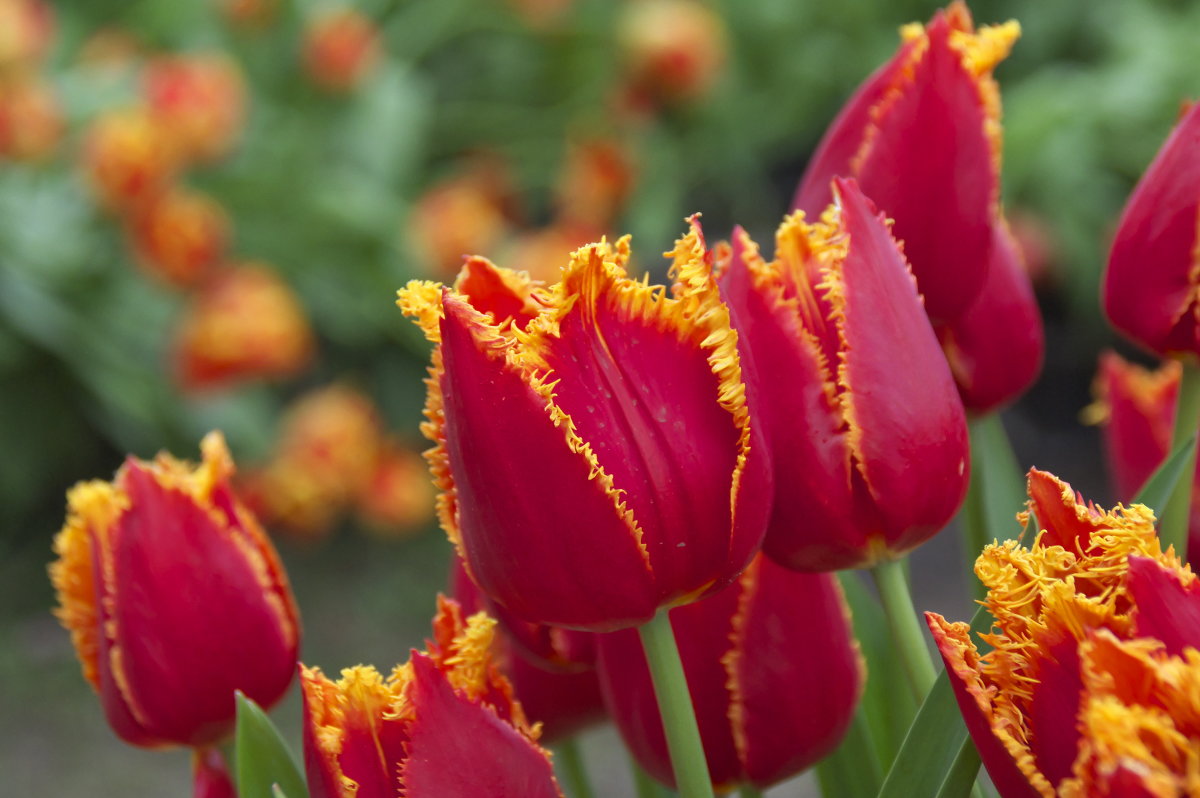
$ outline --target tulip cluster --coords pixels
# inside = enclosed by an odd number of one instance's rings
[[[1169,551],[1161,551],[1152,512],[1140,504],[1105,512],[1083,502],[1066,483],[1036,469],[1029,474],[1029,510],[1042,528],[1028,548],[1011,540],[989,546],[976,563],[976,573],[988,589],[986,605],[994,619],[993,632],[984,638],[993,650],[981,655],[970,638],[968,625],[928,614],[929,625],[943,657],[968,728],[989,773],[1004,798],[1051,796],[1184,795],[1200,789],[1200,654],[1200,588],[1193,573]]]

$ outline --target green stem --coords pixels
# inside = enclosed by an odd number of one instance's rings
[[[558,760],[561,765],[561,770],[573,798],[594,798],[594,792],[587,775],[577,737],[570,737],[561,743],[558,748]]]
[[[1174,546],[1176,554],[1186,562],[1187,552],[1188,525],[1193,481],[1196,465],[1196,454],[1194,451],[1185,472],[1185,476],[1179,480],[1162,510],[1160,526],[1160,536],[1163,546]],[[1174,450],[1186,440],[1196,434],[1200,416],[1200,366],[1189,361],[1184,361],[1170,452]]]
[[[985,513],[984,481],[980,466],[982,441],[977,431],[977,420],[971,420],[969,427],[970,431],[972,468],[966,496],[959,516],[963,532],[963,544],[967,575],[973,597],[978,600],[986,598],[986,590],[974,573],[975,562],[988,542],[987,537]]]
[[[739,794],[740,798],[763,798],[763,792],[750,784],[743,784],[739,790]]]
[[[654,686],[676,783],[682,798],[713,798],[713,791],[698,727],[682,664],[667,609],[660,609],[653,619],[639,628],[639,632]]]
[[[918,704],[922,703],[936,679],[936,671],[930,651],[925,641],[910,594],[902,560],[882,561],[873,567],[872,572],[892,635],[907,674],[911,689]]]
[[[663,789],[640,765],[631,755],[629,760],[637,798],[663,798]]]

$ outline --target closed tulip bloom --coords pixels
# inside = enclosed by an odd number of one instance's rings
[[[993,226],[993,242],[987,276],[983,290],[964,315],[953,322],[935,327],[965,407],[969,411],[979,414],[991,412],[1015,400],[1027,390],[1040,373],[1044,355],[1044,336],[1042,320],[1030,278],[1025,270],[1018,243],[1002,219]]]
[[[304,748],[308,784],[312,798],[499,798],[562,798],[547,752],[537,745],[538,729],[527,722],[521,705],[513,699],[511,686],[490,658],[495,621],[480,613],[465,621],[459,604],[440,598],[433,639],[427,642],[427,651],[413,651],[409,662],[397,667],[386,680],[372,667],[347,668],[335,683],[317,669],[300,666],[304,700]]]
[[[182,161],[177,143],[168,129],[159,118],[143,107],[106,112],[96,119],[85,133],[82,158],[83,169],[94,194],[109,210],[127,212],[156,197],[165,190],[180,170]]]
[[[479,586],[490,596],[522,620],[594,631],[634,626],[648,621],[658,608],[692,601],[729,583],[749,562],[761,542],[771,485],[763,446],[753,436],[734,332],[709,269],[699,228],[694,228],[673,250],[676,296],[627,276],[628,240],[590,245],[573,253],[559,283],[547,289],[532,284],[527,277],[477,261],[453,289],[415,280],[400,292],[399,304],[436,343],[423,431],[436,444],[429,457],[440,490],[440,520]]]
[[[961,316],[984,288],[992,243],[992,224],[998,212],[1001,142],[999,90],[991,72],[1007,55],[1021,31],[1016,21],[976,30],[965,3],[955,1],[924,27],[916,23],[903,27],[900,50],[856,91],[824,136],[808,166],[795,195],[792,206],[815,217],[830,201],[829,182],[834,176],[856,177],[863,189],[895,223],[894,233],[903,243],[931,319],[947,322]]]
[[[132,247],[143,270],[155,277],[176,286],[183,287],[196,285],[209,275],[225,258],[232,233],[230,219],[222,207],[208,195],[184,187],[171,187],[142,203],[129,217],[128,236]]]
[[[1200,276],[1196,271],[1197,249],[1200,244],[1200,103],[1195,104],[1184,114],[1137,185],[1124,208],[1113,242],[1102,288],[1104,311],[1113,325],[1129,339],[1160,355],[1200,353],[1200,326],[1197,322],[1195,303]]]
[[[966,623],[950,623],[934,613],[926,613],[970,734],[1002,798],[1088,798],[1195,795],[1200,785],[1200,588],[1193,573],[1171,551],[1162,552],[1150,510],[1140,504],[1107,512],[1088,504],[1055,476],[1034,470],[1029,475],[1030,508],[1043,528],[1028,547],[1012,539],[987,547],[976,563],[976,573],[988,589],[986,605],[994,618],[988,654],[979,655]]]
[[[201,444],[203,463],[193,467],[162,453],[152,463],[128,459],[111,483],[96,481],[78,484],[68,493],[68,519],[54,543],[58,559],[49,570],[60,603],[55,613],[70,632],[86,678],[99,695],[110,725],[126,742],[146,746],[173,744],[205,746],[229,734],[235,721],[235,691],[240,690],[262,706],[271,706],[284,694],[294,674],[299,636],[297,613],[282,565],[256,520],[238,501],[229,485],[234,467],[220,433],[211,433]]]
[[[756,415],[773,454],[776,495],[763,551],[780,563],[799,570],[817,571],[869,566],[882,559],[898,557],[930,537],[952,518],[965,494],[969,456],[966,422],[962,403],[899,247],[885,221],[852,181],[835,181],[838,201],[819,221],[808,222],[801,211],[789,216],[777,232],[775,260],[767,263],[740,229],[720,280],[750,364]]]
[[[1102,354],[1093,389],[1096,400],[1086,411],[1087,421],[1101,425],[1106,460],[1119,500],[1130,501],[1168,455],[1176,411],[1182,369],[1178,361],[1166,361],[1157,369],[1151,370],[1127,361],[1112,351]],[[1189,527],[1189,548],[1194,545],[1200,552],[1200,492],[1193,490]]]
[[[718,789],[746,782],[763,789],[806,769],[834,749],[848,727],[861,692],[865,672],[850,630],[848,611],[835,577],[830,574],[802,574],[783,568],[760,555],[732,586],[720,593],[670,613],[698,722],[711,777]],[[673,785],[673,775],[649,671],[635,631],[627,630],[597,637],[601,683],[607,704],[622,737],[640,764],[655,778]]]
[[[169,128],[185,158],[207,161],[226,155],[245,122],[246,91],[242,76],[234,62],[219,53],[165,56],[153,59],[146,66],[143,78],[143,92],[149,107]]]
[[[311,21],[305,32],[303,46],[304,65],[309,77],[321,88],[334,92],[350,92],[363,82],[378,65],[381,59],[381,43],[378,29],[375,23],[355,8],[330,8]]]

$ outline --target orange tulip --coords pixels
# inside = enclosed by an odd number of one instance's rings
[[[726,59],[727,39],[724,21],[707,5],[697,0],[639,0],[624,4],[617,25],[617,39],[632,91],[651,104],[688,102],[707,94],[723,69]]]
[[[183,187],[172,187],[154,196],[138,206],[128,218],[128,236],[139,263],[146,272],[175,286],[191,286],[199,282],[215,269],[225,258],[232,232],[230,219],[222,207],[208,195]]]
[[[152,60],[146,65],[143,77],[143,90],[149,109],[160,118],[174,137],[183,156],[190,159],[208,161],[226,155],[245,122],[246,91],[241,74],[233,61],[220,53],[203,54],[163,56]]]
[[[83,169],[94,194],[110,210],[125,211],[153,198],[163,191],[179,171],[181,164],[180,152],[169,131],[158,118],[144,108],[132,108],[104,113],[86,130],[83,148]]]
[[[320,87],[329,91],[348,92],[359,85],[380,62],[381,50],[378,30],[371,20],[355,9],[348,7],[326,11],[312,21],[305,33],[304,46],[304,64],[310,78]]]

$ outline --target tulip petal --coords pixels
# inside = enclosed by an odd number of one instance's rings
[[[840,198],[842,221],[850,243],[840,270],[828,278],[842,343],[838,373],[850,447],[859,473],[880,510],[887,550],[894,554],[903,553],[939,530],[956,512],[965,494],[967,479],[967,428],[962,404],[947,365],[921,307],[912,276],[883,219],[853,181],[836,180],[834,186]]]
[[[547,754],[495,714],[491,708],[470,700],[453,689],[445,676],[427,656],[413,652],[413,679],[409,693],[415,717],[408,730],[407,756],[401,765],[400,780],[404,795],[446,798],[475,798],[485,795],[501,798],[561,798]]]
[[[1016,398],[1030,386],[1041,370],[1044,352],[1043,326],[1032,284],[1024,269],[1017,242],[1002,219],[993,224],[993,240],[987,278],[977,299],[961,317],[939,331],[942,345],[966,408],[980,414],[990,412]]]
[[[112,621],[115,627],[110,655],[115,678],[134,715],[157,737],[197,745],[211,743],[227,733],[234,716],[234,690],[240,690],[261,705],[273,705],[290,682],[296,656],[295,627],[275,584],[263,584],[272,565],[254,545],[254,533],[240,529],[229,516],[231,496],[214,492],[214,510],[200,506],[193,497],[132,459],[125,467],[123,482],[132,507],[118,520],[114,533]]]
[[[1115,327],[1159,354],[1196,352],[1200,346],[1200,326],[1195,315],[1200,311],[1200,249],[1200,158],[1195,157],[1200,145],[1200,103],[1194,104],[1172,131],[1127,202],[1115,235],[1103,284],[1103,308]]]
[[[1040,547],[1059,546],[1070,552],[1087,552],[1092,546],[1091,535],[1113,526],[1111,517],[1098,512],[1073,491],[1069,485],[1048,472],[1031,469],[1028,475],[1028,490],[1031,507],[1042,529]]]
[[[237,798],[237,794],[220,751],[213,748],[209,748],[193,752],[193,798]]]
[[[925,618],[936,645],[943,659],[959,707],[973,742],[990,777],[1003,798],[1036,798],[1053,795],[1053,791],[1040,775],[1032,777],[1026,775],[1032,763],[1028,761],[1028,753],[1023,751],[994,713],[991,694],[981,678],[979,654],[969,635],[969,625],[964,623],[949,623],[939,614],[927,612]],[[1023,766],[1017,763],[1024,758]]]
[[[1030,734],[1029,746],[1038,769],[1054,787],[1070,775],[1080,743],[1080,732],[1077,725],[1083,686],[1080,670],[1079,643],[1070,633],[1057,634],[1053,631],[1041,641],[1039,656],[1032,664],[1029,675],[1034,681],[1028,704],[1026,720]]]
[[[1162,641],[1170,655],[1182,656],[1185,648],[1200,649],[1200,585],[1194,577],[1185,585],[1180,573],[1167,568],[1155,560],[1147,557],[1130,556],[1128,584],[1136,608],[1134,612],[1134,635],[1155,638]]]
[[[643,622],[653,615],[656,604],[653,582],[637,527],[631,523],[610,480],[564,414],[541,392],[532,387],[528,375],[509,363],[486,320],[463,301],[446,294],[440,330],[443,369],[440,376],[446,456],[454,474],[458,527],[470,572],[484,590],[525,620],[575,627],[601,628]]]
[[[680,585],[708,588],[717,574],[729,571],[732,484],[739,451],[739,431],[730,413],[717,402],[721,386],[704,346],[707,328],[691,329],[680,314],[681,302],[643,284],[629,280],[594,247],[578,252],[562,283],[567,299],[555,303],[568,309],[556,318],[553,330],[530,341],[555,381],[554,401],[572,421],[581,438],[589,443],[641,528],[657,582],[668,590]]]
[[[512,683],[514,692],[530,722],[540,722],[542,726],[540,743],[547,746],[571,736],[606,717],[606,713],[597,675],[594,669],[575,671],[550,670],[514,650],[508,660],[506,672]]]
[[[1165,361],[1159,369],[1152,371],[1127,361],[1112,350],[1101,354],[1099,368],[1093,386],[1096,403],[1088,409],[1102,426],[1108,465],[1121,500],[1130,501],[1169,453],[1181,374],[1181,364],[1174,360]]]
[[[490,313],[497,325],[510,319],[518,328],[524,328],[544,307],[538,298],[534,283],[526,273],[499,268],[483,257],[470,257],[466,261],[455,283],[455,290],[465,296],[473,307],[482,313]]]

